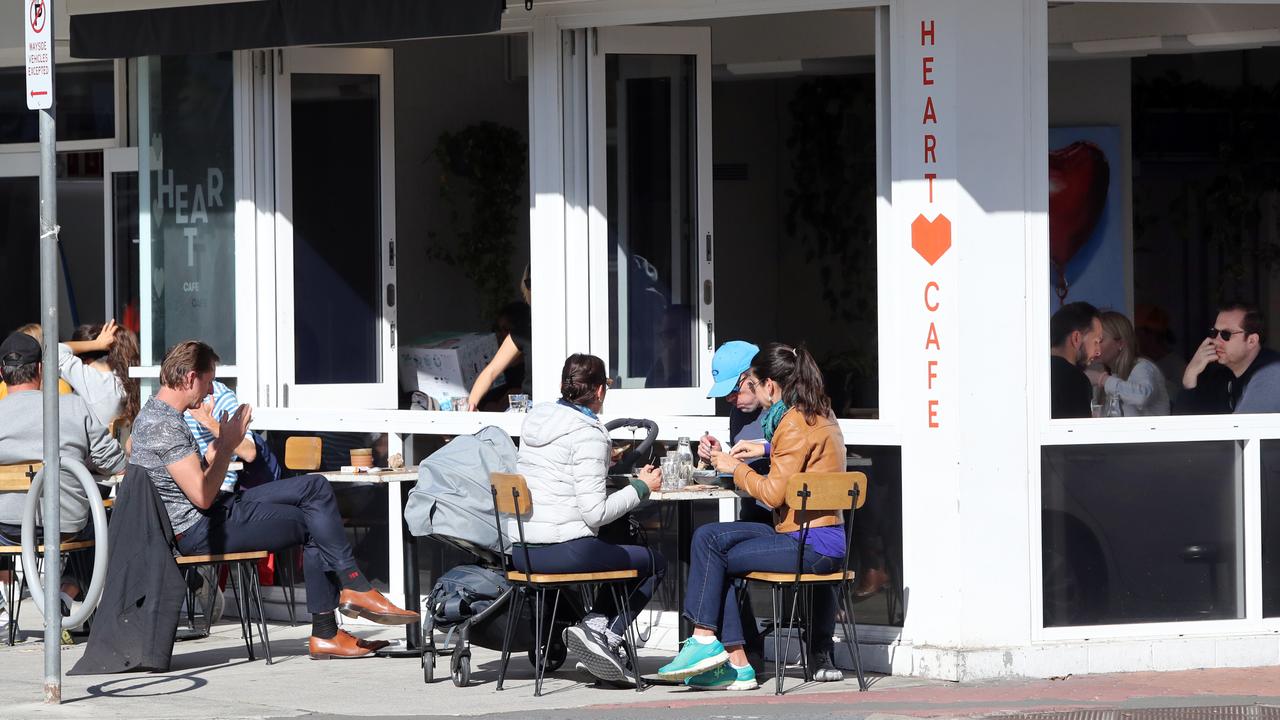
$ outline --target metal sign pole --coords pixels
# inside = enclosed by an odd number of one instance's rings
[[[61,574],[60,559],[60,483],[58,371],[58,231],[56,205],[56,129],[54,101],[54,44],[52,0],[27,0],[23,3],[26,25],[27,83],[28,107],[39,111],[40,174],[39,183],[40,213],[40,272],[43,344],[42,367],[44,476],[49,479],[43,486],[41,522],[44,529],[44,622],[44,702],[58,705],[61,700],[61,641],[62,621],[60,597]]]

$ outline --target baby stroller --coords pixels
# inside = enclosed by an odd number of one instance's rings
[[[470,645],[501,651],[509,611],[513,605],[515,591],[506,580],[506,558],[511,544],[500,539],[494,526],[489,476],[491,472],[516,472],[516,448],[510,437],[502,429],[490,426],[471,436],[460,436],[421,462],[419,481],[409,495],[405,511],[406,525],[415,536],[429,536],[475,557],[475,564],[457,566],[440,577],[429,596],[422,637],[424,682],[433,682],[437,657],[450,657],[450,674],[456,687],[470,684]],[[543,617],[554,624],[553,640],[545,650],[548,670],[559,669],[567,655],[561,632],[584,616],[581,604],[567,597],[553,617]],[[525,603],[510,649],[527,652],[532,664],[534,656],[533,604]],[[443,644],[435,643],[436,628],[447,633]]]

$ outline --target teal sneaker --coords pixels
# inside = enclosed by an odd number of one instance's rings
[[[719,639],[707,644],[691,638],[686,640],[681,650],[673,660],[658,670],[658,676],[666,680],[683,680],[708,671],[727,663],[729,656]]]
[[[708,690],[755,690],[758,686],[754,669],[749,665],[743,668],[735,668],[726,662],[713,670],[686,679],[685,684],[693,689]]]

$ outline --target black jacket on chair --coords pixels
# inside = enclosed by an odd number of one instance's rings
[[[103,594],[95,614],[84,655],[67,674],[84,675],[139,671],[168,671],[182,603],[186,593],[186,584],[174,558],[174,539],[170,521],[163,503],[144,469],[130,463],[119,487],[108,529],[108,566]]]

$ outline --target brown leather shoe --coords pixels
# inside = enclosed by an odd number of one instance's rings
[[[884,570],[871,568],[863,571],[860,575],[852,593],[855,598],[861,600],[872,596],[884,589],[889,583],[889,576]]]
[[[309,642],[309,655],[314,660],[325,660],[333,658],[342,659],[353,659],[371,656],[374,652],[389,645],[388,641],[379,640],[375,641],[362,639],[352,635],[344,630],[339,630],[336,636],[332,638],[322,638],[311,636]]]
[[[338,609],[343,615],[353,618],[363,618],[383,625],[405,625],[417,622],[421,619],[418,613],[402,609],[394,605],[376,589],[372,588],[362,593],[345,588],[341,591]]]

